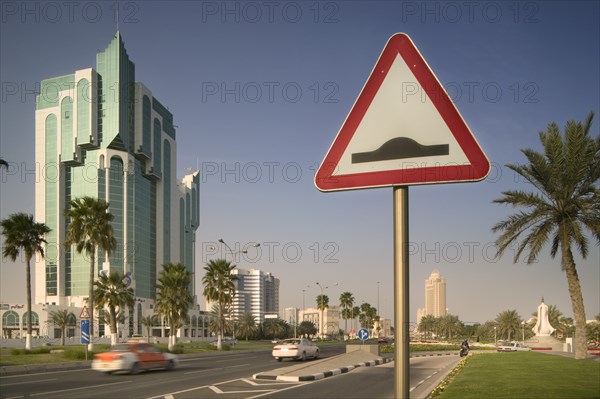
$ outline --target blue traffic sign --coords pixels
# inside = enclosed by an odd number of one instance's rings
[[[357,334],[360,340],[365,341],[369,338],[369,332],[368,330],[363,328],[358,331],[358,334]]]
[[[90,332],[89,334],[90,326],[90,320],[88,319],[82,319],[81,321],[80,319],[81,339],[81,344],[89,344],[90,342]]]

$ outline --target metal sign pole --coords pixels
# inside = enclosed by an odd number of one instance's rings
[[[409,223],[408,202],[408,186],[397,186],[393,188],[394,230],[394,291],[395,341],[395,363],[394,367],[395,383],[395,398],[402,399],[409,399],[409,302],[409,284],[408,229]]]

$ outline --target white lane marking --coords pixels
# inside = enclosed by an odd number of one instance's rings
[[[132,382],[132,380],[127,380],[129,381],[124,381],[120,382],[103,384],[95,385],[89,385],[84,387],[67,389],[53,391],[40,393],[31,394],[30,397],[60,393],[65,392],[69,392],[81,390],[87,390],[100,387],[123,384]]]
[[[223,367],[210,369],[204,370],[192,371],[184,373],[185,374],[193,374],[205,372],[218,371],[226,369],[241,367],[247,366],[251,364],[240,364],[242,365],[238,365]]]
[[[272,391],[273,392],[268,392],[253,396],[246,398],[247,399],[253,399],[273,394],[273,393],[277,393],[291,389],[292,389],[307,385],[308,384],[313,383],[316,381],[312,381],[308,382],[300,382],[295,385],[281,389]]]
[[[203,385],[203,386],[196,387],[184,390],[173,392],[168,394],[164,394],[156,396],[145,398],[148,399],[169,399],[175,395],[182,393],[185,393],[205,388],[209,388],[211,386],[207,385]],[[216,384],[214,385],[221,385],[237,381],[240,379],[234,379],[226,381]]]
[[[2,386],[7,387],[5,386],[10,386],[26,384],[40,383],[41,382],[53,381],[57,380],[57,378],[53,378],[51,379],[39,380],[22,382],[5,384],[2,384]]]
[[[249,380],[245,378],[240,379],[240,380],[254,386],[259,386],[278,385],[282,385],[295,384],[295,381],[294,383],[290,382],[275,382],[271,383],[267,382],[263,383],[257,383],[253,381]]]
[[[52,371],[36,373],[24,374],[5,376],[0,377],[0,381],[2,379],[16,378],[23,377],[28,377],[40,375],[51,374],[64,373],[68,373],[85,371],[89,371],[92,369],[90,368],[85,368],[83,369],[62,370],[56,371]]]
[[[223,391],[215,386],[214,385],[207,387],[210,389],[214,392],[218,394],[224,394],[222,393],[229,394],[247,393],[268,392],[272,392],[276,391],[275,389],[257,390],[249,390],[229,391]]]

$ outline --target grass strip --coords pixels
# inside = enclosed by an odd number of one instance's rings
[[[531,352],[517,352],[515,353],[496,353],[471,355],[469,360],[451,382],[437,398],[441,399],[488,398],[533,399],[537,398],[544,399],[600,398],[600,362],[591,360],[578,360],[561,356]]]

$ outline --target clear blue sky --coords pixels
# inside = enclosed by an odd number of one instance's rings
[[[320,281],[335,305],[342,291],[351,291],[357,300],[377,305],[378,282],[381,313],[390,318],[393,312],[392,188],[323,194],[314,187],[313,176],[371,71],[388,38],[396,32],[408,33],[456,104],[493,165],[491,174],[484,182],[410,188],[411,320],[424,304],[424,281],[435,268],[447,279],[448,310],[466,322],[488,321],[504,310],[515,309],[526,319],[535,310],[542,296],[566,315],[572,315],[566,280],[558,259],[542,256],[537,265],[513,264],[510,252],[500,260],[494,258],[492,226],[512,211],[491,203],[504,190],[529,188],[503,165],[523,162],[522,147],[540,148],[538,133],[554,120],[562,127],[568,119],[583,120],[591,110],[598,114],[592,130],[597,136],[600,124],[599,2],[587,1],[511,2],[437,2],[347,1],[319,2],[121,1],[118,25],[131,59],[136,65],[136,75],[174,115],[178,142],[178,174],[183,175],[186,167],[201,167],[200,224],[197,234],[196,281],[201,280],[203,263],[216,256],[211,249],[220,237],[237,250],[260,241],[261,253],[252,248],[237,261],[238,267],[265,269],[281,279],[280,306],[302,306],[304,288],[306,305],[314,305]],[[110,42],[116,29],[113,2],[79,2],[71,8],[61,2],[2,2],[0,41],[1,79],[0,157],[21,164],[21,171],[34,169],[34,92],[40,80],[95,66],[95,53]],[[34,175],[25,173],[2,177],[0,218],[18,211],[34,212]],[[593,240],[587,260],[577,259],[588,320],[600,312],[600,250]],[[1,270],[1,302],[23,302],[24,269],[2,259]]]

